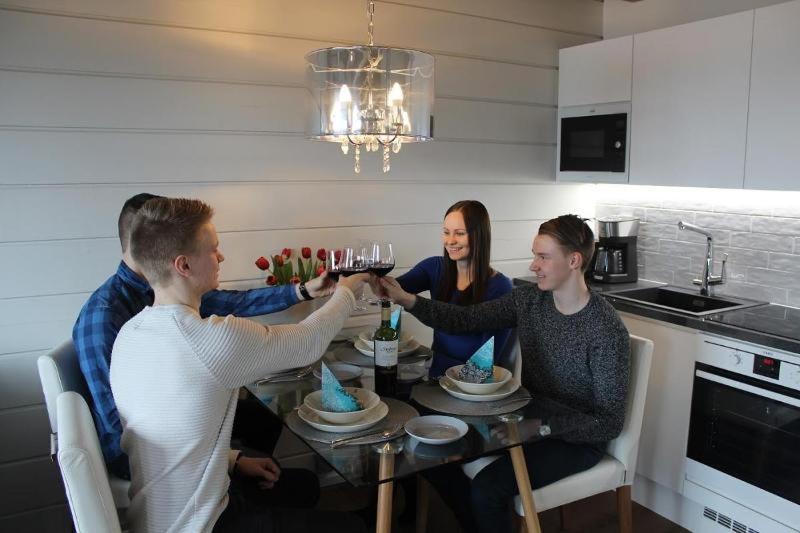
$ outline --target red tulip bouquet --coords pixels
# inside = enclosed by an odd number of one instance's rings
[[[316,251],[316,258],[312,258],[312,251],[310,247],[302,247],[299,254],[294,254],[292,249],[284,248],[280,254],[272,255],[270,260],[262,256],[255,261],[255,265],[261,270],[267,273],[266,284],[272,286],[276,285],[295,284],[307,281],[322,274],[325,269],[326,250],[321,248]],[[296,258],[295,264],[292,259]]]

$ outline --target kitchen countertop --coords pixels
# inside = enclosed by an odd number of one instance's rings
[[[619,311],[732,338],[798,354],[800,354],[800,309],[773,304],[767,304],[755,307],[734,310],[698,317],[618,299],[606,294],[612,291],[660,286],[665,284],[646,281],[640,281],[635,283],[613,284],[592,283],[591,289],[607,297],[614,307]],[[514,278],[514,285],[535,284],[535,276]]]

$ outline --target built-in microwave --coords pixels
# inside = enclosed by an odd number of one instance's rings
[[[596,181],[626,183],[628,179],[628,173],[630,130],[630,102],[564,107],[559,109],[557,164],[559,181]]]

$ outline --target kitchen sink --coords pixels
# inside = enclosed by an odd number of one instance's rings
[[[697,290],[693,290],[670,286],[658,286],[640,289],[632,289],[606,292],[606,296],[610,298],[633,302],[642,305],[666,309],[671,311],[688,314],[695,316],[703,316],[720,312],[757,306],[766,304],[767,302],[758,301],[727,296],[705,296],[698,294]]]

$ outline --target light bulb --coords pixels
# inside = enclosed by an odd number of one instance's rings
[[[395,82],[392,87],[388,96],[388,99],[391,105],[399,105],[403,100],[403,92],[399,83]]]
[[[331,128],[334,133],[339,134],[345,133],[347,130],[347,123],[346,114],[343,114],[340,106],[337,105],[332,109],[330,119]]]
[[[340,89],[338,98],[339,102],[344,104],[348,104],[352,102],[352,96],[348,87],[346,84],[343,84]]]

